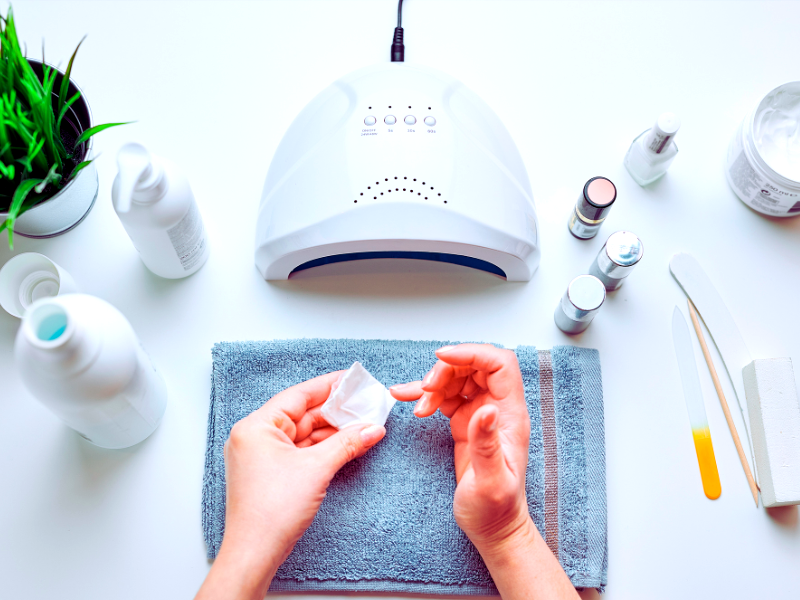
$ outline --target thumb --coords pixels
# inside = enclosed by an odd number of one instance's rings
[[[348,462],[364,454],[370,448],[379,442],[385,435],[385,428],[379,425],[371,424],[361,424],[348,427],[340,431],[311,447],[313,451],[319,455],[320,462],[330,467],[331,476]]]
[[[470,460],[478,482],[487,481],[494,479],[507,468],[501,444],[498,428],[500,414],[497,406],[493,404],[486,404],[477,410],[470,420],[468,428],[468,436]]]

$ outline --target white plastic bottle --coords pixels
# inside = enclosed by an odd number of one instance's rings
[[[112,198],[115,210],[146,267],[156,275],[166,278],[175,279],[188,276],[200,269],[207,260],[209,251],[202,219],[187,179],[171,162],[152,155],[141,144],[129,143],[122,147],[118,155],[119,171],[112,186]]]
[[[26,312],[16,338],[15,357],[22,380],[32,394],[63,421],[91,443],[104,448],[123,448],[131,446],[147,438],[158,426],[166,408],[167,390],[163,379],[155,369],[125,317],[109,303],[82,293],[39,299]]]
[[[641,186],[645,186],[655,181],[665,174],[678,152],[674,139],[681,125],[680,119],[672,113],[663,113],[658,118],[653,127],[639,135],[632,143],[624,159],[624,164],[632,177]]]

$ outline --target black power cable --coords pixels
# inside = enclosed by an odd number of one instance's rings
[[[391,62],[404,62],[404,48],[403,39],[402,16],[402,8],[403,0],[399,0],[398,5],[398,13],[397,26],[394,31],[393,42],[391,48]]]

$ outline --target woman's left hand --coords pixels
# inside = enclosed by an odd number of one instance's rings
[[[226,481],[227,487],[225,535],[217,558],[197,598],[263,598],[274,573],[312,522],[325,496],[328,485],[338,470],[349,461],[362,455],[383,438],[386,429],[377,425],[358,425],[339,431],[329,425],[321,413],[321,407],[343,372],[339,371],[312,379],[277,394],[262,407],[234,425],[225,448]]]

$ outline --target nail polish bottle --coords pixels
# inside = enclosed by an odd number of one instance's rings
[[[581,275],[572,280],[562,298],[555,309],[554,318],[556,324],[563,332],[571,335],[579,333],[587,329],[605,300],[606,296],[606,291],[602,281],[591,275]]]
[[[568,224],[569,229],[573,236],[584,240],[592,238],[596,235],[605,218],[616,198],[616,188],[610,180],[604,177],[595,177],[587,181],[570,217]]]
[[[635,181],[642,187],[655,181],[665,174],[678,152],[674,139],[681,125],[680,119],[672,113],[667,112],[659,116],[654,126],[634,139],[624,159],[624,165]]]
[[[641,259],[643,255],[643,246],[641,240],[633,233],[626,231],[618,231],[611,235],[596,257],[589,270],[589,274],[599,279],[604,285],[607,291],[613,291],[619,288]]]

